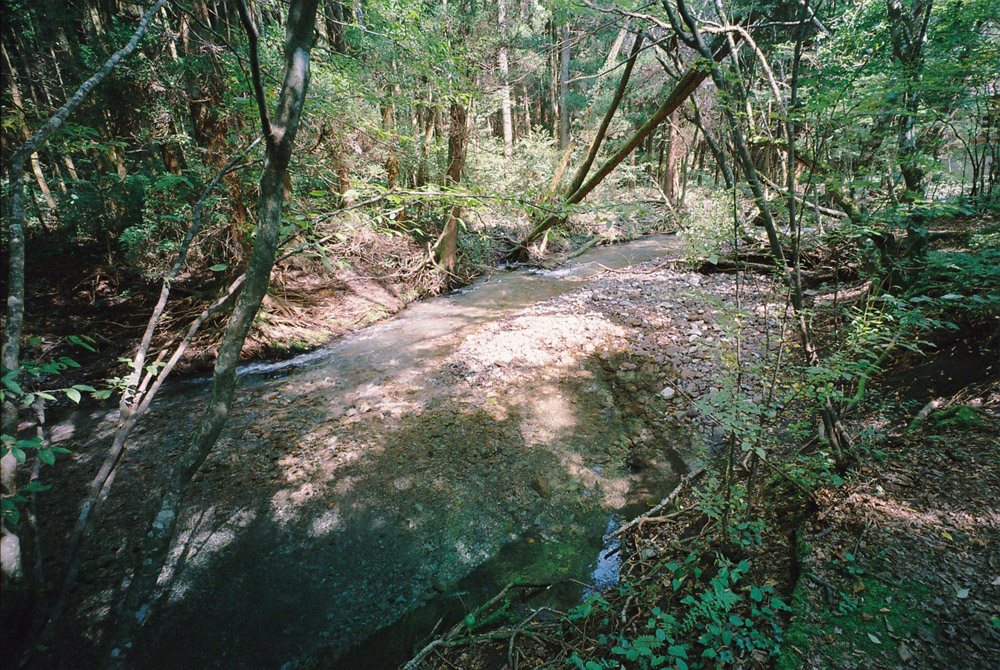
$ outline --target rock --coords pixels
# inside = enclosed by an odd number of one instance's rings
[[[660,396],[665,400],[669,401],[675,397],[676,393],[675,389],[669,386],[660,391]]]
[[[548,480],[543,475],[538,475],[531,484],[531,488],[537,492],[542,498],[548,498],[551,494],[551,486]]]
[[[712,431],[713,438],[717,440],[721,440],[725,438],[727,434],[726,430],[720,426],[715,426]]]

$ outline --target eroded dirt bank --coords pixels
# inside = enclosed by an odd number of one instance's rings
[[[733,319],[733,276],[703,276],[674,269],[679,244],[669,236],[653,236],[632,245],[595,250],[558,271],[497,276],[463,292],[425,302],[313,355],[300,368],[244,378],[227,432],[200,475],[163,587],[162,604],[136,654],[142,667],[305,667],[320,658],[332,660],[372,632],[429,599],[452,591],[461,578],[508,546],[530,547],[526,558],[498,567],[495,581],[521,576],[537,581],[587,578],[610,515],[658,499],[686,469],[697,442],[714,439],[712,422],[693,408],[693,400],[712,392],[718,365],[733,351],[736,328],[742,334],[744,354],[753,357],[777,342],[781,300],[765,285],[745,304],[739,325]],[[78,660],[80,650],[97,643],[132,557],[127,554],[150,511],[153,491],[203,408],[204,396],[195,388],[165,397],[135,441],[77,603],[79,620],[87,622],[71,645]],[[101,456],[109,418],[94,415],[59,426],[54,434],[77,453],[53,500],[72,499]],[[68,526],[72,508],[50,508]],[[746,377],[746,393],[761,393],[759,381]]]

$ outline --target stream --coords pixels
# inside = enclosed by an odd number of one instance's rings
[[[663,427],[634,407],[651,405],[661,389],[618,352],[627,342],[624,328],[588,307],[588,284],[596,275],[653,259],[678,257],[679,240],[659,233],[624,245],[595,248],[557,269],[500,271],[461,290],[412,305],[390,319],[290,360],[243,366],[233,414],[221,441],[199,474],[165,573],[161,576],[159,604],[133,654],[138,668],[393,668],[409,659],[436,626],[441,632],[512,581],[552,585],[529,603],[571,607],[587,589],[606,589],[617,584],[618,547],[605,539],[623,519],[636,515],[671,489],[691,458],[684,436]],[[118,513],[143,504],[205,405],[207,382],[196,380],[173,385],[154,406],[129,455],[130,472],[121,476]],[[640,433],[658,455],[637,465],[629,460]],[[82,428],[65,422],[52,431],[56,439],[69,439]]]

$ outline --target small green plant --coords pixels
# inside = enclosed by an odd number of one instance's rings
[[[686,594],[667,608],[658,606],[653,608],[642,635],[601,635],[597,642],[610,647],[607,651],[612,657],[585,659],[574,653],[567,661],[567,666],[580,670],[597,670],[626,667],[644,670],[718,668],[749,655],[775,656],[780,652],[782,638],[781,613],[790,610],[769,584],[749,584],[745,578],[751,567],[746,560],[735,563],[720,555],[715,557],[713,574],[702,569],[700,556],[692,553],[683,562],[673,561],[666,564],[670,589],[676,594]],[[607,602],[595,594],[570,613],[571,620],[578,620],[607,611]]]
[[[91,386],[83,384],[61,387],[50,387],[47,383],[63,374],[68,369],[81,367],[78,363],[65,355],[48,361],[22,360],[20,370],[3,369],[0,378],[0,402],[11,402],[29,408],[38,403],[58,401],[57,394],[63,395],[74,403],[79,403],[85,393],[97,396],[101,393]],[[71,453],[68,449],[49,444],[37,436],[27,439],[20,439],[15,435],[0,435],[0,456],[12,455],[18,463],[26,463],[29,453],[35,453],[41,463],[50,466],[55,464],[57,454]],[[4,521],[16,525],[20,517],[18,506],[26,500],[22,494],[43,491],[49,488],[38,481],[34,481],[12,493],[4,495],[0,504]],[[86,336],[74,336],[67,337],[70,344],[94,353],[93,339]],[[28,339],[29,346],[39,346],[42,339],[34,337]]]

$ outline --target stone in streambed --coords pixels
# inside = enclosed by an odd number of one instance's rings
[[[542,498],[548,498],[551,494],[551,486],[548,480],[543,475],[538,475],[531,483],[531,488],[537,492]]]

